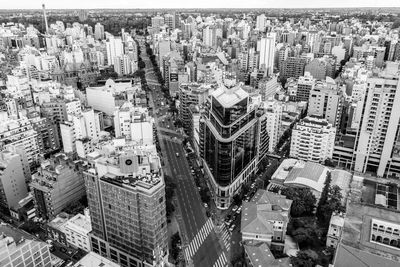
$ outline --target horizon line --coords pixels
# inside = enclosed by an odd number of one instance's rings
[[[362,8],[364,9],[367,8],[377,9],[384,8],[400,8],[400,4],[399,6],[360,6],[338,7],[331,6],[329,7],[274,7],[270,8],[266,7],[233,7],[229,8],[223,7],[208,7],[174,8],[168,7],[164,8],[155,8],[151,7],[145,8],[130,8],[126,7],[116,8],[105,8],[107,7],[101,8],[47,8],[46,6],[46,10],[102,10],[106,9],[111,10],[122,10],[120,9],[133,10],[176,10],[205,9],[223,9],[227,10],[238,9],[246,10],[253,9],[259,9],[263,10],[267,9],[271,10],[282,9],[336,9]],[[42,10],[42,8],[0,8],[0,11],[15,10]]]

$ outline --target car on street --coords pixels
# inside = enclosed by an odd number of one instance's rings
[[[236,212],[238,215],[241,211],[242,210],[242,206],[240,206],[236,211]]]
[[[176,153],[176,157],[179,157],[179,153]]]
[[[238,208],[238,206],[236,204],[232,209],[233,213],[234,211],[235,213]]]

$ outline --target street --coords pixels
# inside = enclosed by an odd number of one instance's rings
[[[176,216],[180,227],[181,236],[183,243],[183,252],[185,259],[189,266],[213,266],[217,267],[227,266],[227,261],[226,252],[222,249],[214,229],[214,225],[211,219],[207,218],[200,196],[189,166],[182,141],[182,135],[176,131],[174,124],[174,119],[169,109],[169,101],[162,92],[161,87],[153,70],[152,64],[147,55],[145,46],[141,45],[141,57],[146,64],[145,73],[150,91],[150,105],[153,109],[163,160],[166,164],[165,173],[170,175],[176,184],[176,196],[178,207]]]

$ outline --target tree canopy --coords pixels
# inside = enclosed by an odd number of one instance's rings
[[[290,187],[282,190],[282,194],[286,196],[287,198],[292,200],[291,212],[291,216],[296,217],[311,215],[313,213],[316,203],[316,199],[309,188],[294,188]]]

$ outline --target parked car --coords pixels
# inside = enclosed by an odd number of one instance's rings
[[[229,229],[230,233],[231,232],[235,229],[236,225],[233,224]]]
[[[240,206],[236,211],[236,212],[238,215],[241,211],[242,210],[242,206]]]

